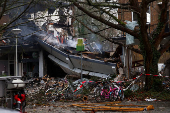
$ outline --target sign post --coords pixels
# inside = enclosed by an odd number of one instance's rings
[[[83,81],[82,78],[83,78],[82,75],[82,51],[84,51],[84,49],[83,38],[78,38],[76,47],[76,51],[81,51],[81,81]]]

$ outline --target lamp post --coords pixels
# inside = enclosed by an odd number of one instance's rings
[[[18,64],[17,55],[17,36],[20,32],[21,34],[21,29],[17,28],[16,29],[12,29],[12,34],[13,32],[16,36],[16,77],[18,73],[17,68],[17,62]]]

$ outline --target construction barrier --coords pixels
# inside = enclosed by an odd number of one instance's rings
[[[150,75],[154,76],[158,76],[162,77],[169,78],[170,76],[166,76],[158,75],[149,74],[145,74],[146,76],[150,76]]]

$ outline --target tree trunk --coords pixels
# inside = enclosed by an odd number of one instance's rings
[[[149,62],[153,59],[151,58],[146,56],[145,60],[144,60],[146,65],[145,66],[145,77],[146,75],[145,82],[145,90],[149,90],[151,87],[153,83],[153,76],[149,75],[146,74],[151,74],[150,67],[151,65],[152,67],[152,62]]]
[[[145,72],[146,76],[145,81],[145,90],[151,90],[149,89],[153,88],[153,78],[154,80],[153,75],[157,75],[158,73],[158,61],[160,57],[159,53],[157,52],[159,51],[153,51],[155,52],[151,53],[150,54],[145,56],[144,59]],[[149,75],[150,74],[152,75]]]

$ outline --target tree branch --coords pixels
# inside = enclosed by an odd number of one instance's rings
[[[170,40],[168,40],[159,50],[159,51],[161,54],[162,55],[170,46]]]
[[[10,7],[7,9],[4,10],[7,11],[8,11],[19,7],[24,6],[30,3],[24,3],[26,4],[17,5],[19,6]]]
[[[106,11],[106,10],[100,8],[100,10],[101,10],[105,13],[111,17],[121,25],[125,27],[126,24],[119,19],[117,17],[110,13],[110,11]],[[98,8],[99,10],[99,7],[95,7]]]
[[[167,32],[163,34],[162,37],[163,38],[165,38],[169,36],[170,34],[170,32]]]
[[[34,0],[31,0],[31,1],[28,6],[24,9],[25,10],[14,19],[6,25],[0,29],[0,31],[4,30],[10,25],[23,15],[28,9],[30,7]]]
[[[121,25],[114,24],[106,20],[101,17],[95,15],[91,13],[84,8],[79,5],[78,3],[74,2],[73,4],[80,10],[87,14],[89,16],[107,25],[116,29],[126,32],[135,37],[138,38],[138,34],[131,30]]]
[[[141,54],[141,51],[138,49],[136,49],[131,46],[126,46],[125,44],[118,42],[114,41],[113,39],[108,37],[108,38],[103,35],[100,34],[100,32],[93,31],[93,30],[89,28],[89,27],[79,20],[73,16],[72,17],[74,18],[80,23],[84,26],[90,31],[95,34],[96,34],[105,39],[108,40],[108,41],[113,43],[116,44],[126,47],[131,50],[137,53]]]
[[[140,13],[140,10],[138,0],[129,0],[130,2],[130,6],[132,6],[132,9],[139,13]]]
[[[1,19],[5,11],[7,0],[5,0],[4,3],[2,11],[0,15],[0,19]]]
[[[140,12],[139,8],[134,5],[135,6],[130,6],[130,4],[129,3],[123,4],[124,3],[111,2],[107,3],[109,2],[105,3],[107,2],[98,2],[94,3],[88,0],[87,0],[87,4],[86,2],[77,2],[80,4],[84,4],[95,7],[103,7],[116,8],[123,9],[134,10],[134,12],[140,13]]]
[[[158,0],[148,0],[147,3],[148,4],[152,2],[156,1]]]
[[[158,47],[163,38],[163,36],[165,32],[165,27],[167,23],[167,9],[168,9],[167,5],[169,1],[170,0],[163,0],[162,3],[162,8],[159,20],[158,25],[156,29],[158,30],[155,31],[155,35],[152,37],[157,37],[153,40],[155,41],[154,44],[156,48]]]

